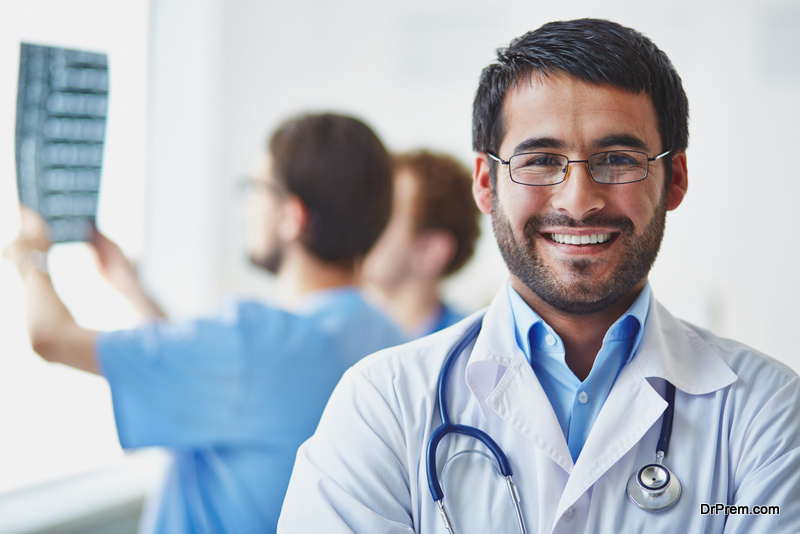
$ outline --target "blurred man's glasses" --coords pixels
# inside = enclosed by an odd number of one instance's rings
[[[576,163],[586,163],[590,174],[594,181],[605,184],[624,184],[637,182],[645,179],[648,175],[650,162],[657,161],[672,152],[669,150],[651,158],[645,152],[622,150],[617,150],[593,154],[585,160],[570,160],[564,155],[537,152],[515,154],[507,161],[489,153],[488,156],[503,165],[508,166],[510,179],[515,183],[532,186],[545,186],[559,184],[566,179],[570,165]]]
[[[257,179],[249,176],[245,176],[240,178],[237,184],[237,190],[245,195],[258,191],[275,194],[279,197],[285,195],[286,191],[284,188],[279,185],[261,179]]]

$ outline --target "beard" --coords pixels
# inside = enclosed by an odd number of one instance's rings
[[[277,274],[283,260],[284,255],[282,246],[274,246],[270,251],[263,255],[260,256],[252,254],[248,256],[251,263],[266,270],[272,274]]]
[[[571,315],[591,315],[607,309],[617,303],[647,276],[658,254],[663,236],[667,207],[667,195],[662,193],[662,199],[641,235],[636,235],[634,223],[628,218],[603,215],[590,216],[579,222],[565,215],[552,213],[542,216],[532,216],[525,224],[522,238],[517,241],[508,219],[502,212],[496,196],[492,194],[492,225],[500,251],[510,272],[515,276],[543,301],[556,309]],[[555,226],[575,228],[602,227],[620,231],[614,239],[621,242],[622,254],[618,257],[609,277],[603,280],[593,276],[594,271],[606,261],[576,257],[556,260],[563,268],[560,275],[546,266],[536,248],[536,237],[548,238],[538,232],[542,228]]]

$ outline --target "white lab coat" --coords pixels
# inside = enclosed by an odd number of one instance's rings
[[[739,343],[721,338],[678,320],[653,299],[638,351],[620,373],[575,464],[548,398],[515,340],[511,310],[504,287],[487,310],[482,330],[472,348],[468,348],[453,368],[449,390],[451,420],[480,428],[490,435],[509,456],[529,533],[623,533],[800,532],[800,379],[788,367]],[[440,333],[370,356],[348,371],[331,398],[315,435],[300,448],[279,524],[278,532],[445,533],[428,487],[425,458],[428,439],[439,424],[437,382],[448,351],[477,318],[477,314]],[[442,484],[457,533],[518,533],[507,489],[488,461],[473,453],[452,458]],[[664,462],[682,482],[683,494],[674,508],[662,513],[643,512],[627,500],[626,482],[642,465],[653,462],[662,419],[665,378],[676,386],[674,425],[669,452]],[[701,504],[780,505],[780,515],[701,515]],[[440,474],[447,459],[466,449],[486,449],[474,439],[459,436],[443,440],[438,457]]]

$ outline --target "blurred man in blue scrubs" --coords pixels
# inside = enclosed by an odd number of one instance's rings
[[[142,529],[166,533],[195,532],[274,532],[298,446],[313,433],[328,397],[344,371],[368,353],[402,342],[404,337],[386,317],[365,302],[355,286],[358,265],[383,229],[390,215],[392,190],[390,158],[379,139],[364,123],[342,115],[306,115],[283,123],[271,138],[264,171],[250,181],[248,204],[248,246],[252,261],[277,275],[284,306],[280,308],[249,301],[235,301],[214,317],[179,323],[155,320],[136,330],[101,333],[80,328],[57,296],[41,260],[51,246],[45,224],[37,215],[24,209],[21,234],[5,251],[19,269],[27,290],[29,331],[34,350],[46,359],[105,376],[110,384],[120,442],[125,449],[158,446],[172,450],[173,459],[164,482],[156,512]],[[146,316],[157,317],[162,312],[140,287],[132,268],[115,245],[98,233],[94,241],[102,273]]]
[[[472,197],[470,171],[451,156],[422,150],[394,155],[394,189],[392,215],[388,225],[366,259],[364,265],[365,290],[413,339],[442,329],[458,322],[463,316],[441,300],[439,287],[442,281],[462,268],[472,256],[479,233],[479,211]]]

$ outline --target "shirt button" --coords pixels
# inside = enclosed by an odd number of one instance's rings
[[[565,511],[564,516],[565,519],[568,520],[572,519],[576,514],[576,510],[574,507],[570,507]]]
[[[549,345],[555,345],[556,341],[555,337],[551,334],[548,334],[545,338],[546,343]]]
[[[581,391],[578,396],[578,400],[580,404],[583,404],[587,403],[589,398],[587,393],[585,391]]]

